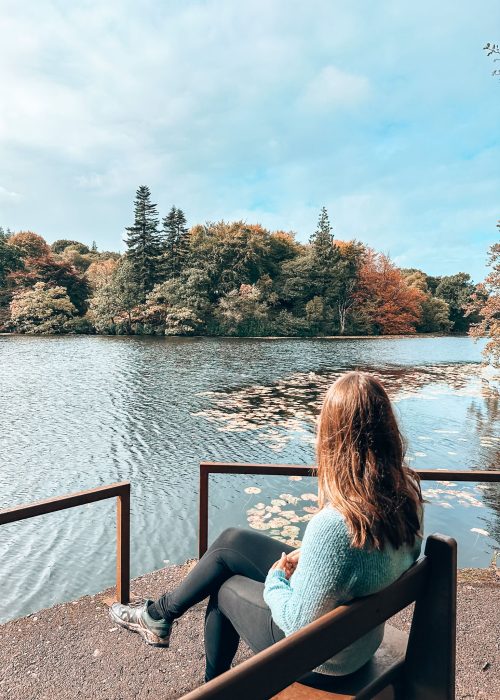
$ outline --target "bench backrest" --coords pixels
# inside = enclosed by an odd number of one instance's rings
[[[454,700],[455,678],[456,574],[456,541],[436,533],[427,538],[424,555],[394,583],[377,593],[339,607],[223,674],[214,680],[184,696],[183,700],[264,700],[273,696],[395,614],[415,601],[415,605],[404,669],[404,699],[409,700]]]

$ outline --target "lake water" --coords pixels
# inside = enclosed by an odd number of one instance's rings
[[[123,480],[132,482],[132,576],[197,556],[198,463],[202,460],[272,462],[312,464],[314,423],[325,387],[343,371],[360,367],[381,376],[395,404],[408,444],[410,465],[433,468],[498,468],[500,461],[499,396],[480,375],[481,346],[466,338],[350,339],[178,339],[125,337],[43,337],[1,336],[0,341],[0,508]],[[0,622],[82,595],[96,592],[114,583],[115,551],[115,502],[111,500],[0,527]],[[230,524],[251,526],[290,541],[298,539],[315,507],[315,479],[295,481],[286,477],[216,476],[211,479],[210,538]],[[500,493],[498,485],[426,483],[426,532],[440,531],[458,538],[460,566],[488,566],[500,544]]]

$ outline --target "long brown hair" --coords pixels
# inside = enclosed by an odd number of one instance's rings
[[[420,527],[419,512],[422,497],[418,475],[404,464],[405,444],[397,423],[389,398],[381,382],[370,374],[356,371],[343,374],[327,391],[319,418],[316,447],[318,468],[319,503],[320,508],[329,503],[343,515],[352,538],[352,546],[360,548],[365,546],[382,550],[387,541],[396,548],[405,543],[413,545]]]

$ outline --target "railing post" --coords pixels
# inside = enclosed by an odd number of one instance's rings
[[[123,604],[128,604],[130,599],[130,484],[128,484],[117,498],[117,557],[116,580],[116,596],[118,601]]]
[[[199,536],[198,540],[199,544],[199,558],[201,558],[208,548],[208,500],[209,478],[209,465],[202,463],[200,465],[200,479],[199,502]]]

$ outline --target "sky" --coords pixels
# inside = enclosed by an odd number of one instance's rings
[[[190,225],[207,221],[241,220],[295,233],[304,243],[314,231],[321,207],[326,205],[338,240],[356,239],[391,256],[399,266],[418,268],[435,275],[467,271],[477,282],[485,276],[488,247],[500,238],[496,224],[500,216],[500,81],[490,75],[495,66],[482,49],[486,42],[500,42],[500,3],[496,0],[404,3],[397,0],[183,0],[103,1],[85,0],[0,0],[0,226],[35,231],[51,242],[61,237],[96,243],[100,249],[124,250],[124,227],[131,224],[136,187],[148,184],[162,216],[174,205],[183,209]]]

